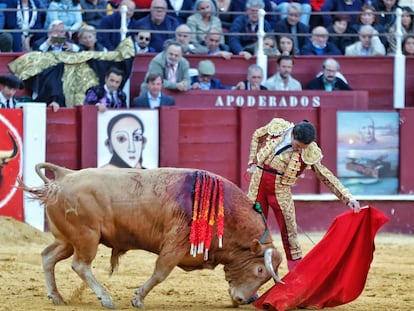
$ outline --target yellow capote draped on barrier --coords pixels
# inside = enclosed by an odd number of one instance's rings
[[[135,55],[135,51],[132,39],[129,37],[120,43],[115,51],[100,52],[90,51],[85,51],[77,53],[69,52],[30,52],[21,56],[9,64],[9,69],[21,79],[26,81],[42,74],[46,69],[63,64],[63,72],[55,77],[61,80],[63,93],[65,100],[66,107],[71,107],[77,105],[82,105],[85,97],[85,93],[88,88],[98,85],[106,72],[97,72],[100,66],[91,66],[91,62],[102,61],[105,63],[130,61],[124,64],[125,70],[128,78],[132,68],[132,63]],[[30,88],[30,83],[26,83],[33,93],[37,93],[36,88],[41,89],[43,84],[46,80],[40,78],[38,83],[39,87]],[[36,94],[32,97],[36,101],[37,97]]]

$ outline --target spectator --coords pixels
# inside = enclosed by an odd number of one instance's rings
[[[167,4],[165,0],[153,0],[151,4],[150,14],[142,18],[137,21],[137,28],[152,31],[150,45],[154,48],[156,52],[161,52],[163,49],[163,44],[166,40],[174,38],[174,32],[180,23],[176,18],[166,14]],[[158,31],[169,32],[171,33],[158,33]]]
[[[318,14],[314,14],[312,13],[310,19],[309,24],[309,28],[312,29],[316,27],[316,26],[320,26],[323,25],[323,20],[322,15]],[[325,0],[310,0],[309,4],[310,4],[312,8],[312,12],[317,12],[318,13],[320,12]]]
[[[5,12],[5,25],[1,29],[11,29],[15,30],[19,29],[21,31],[12,32],[13,40],[13,46],[12,50],[15,52],[28,52],[32,50],[32,44],[36,41],[42,38],[45,34],[38,31],[43,29],[43,25],[45,20],[45,12],[41,10],[44,8],[38,0],[9,0],[7,7],[15,11]]]
[[[114,30],[110,32],[98,32],[97,39],[98,37],[98,42],[102,43],[109,51],[115,50],[121,41],[120,29],[121,27],[121,8],[124,4],[127,8],[127,26],[128,30],[127,36],[132,36],[133,34],[131,30],[138,28],[136,23],[133,18],[135,7],[135,3],[131,0],[122,0],[116,12],[110,15],[108,15],[102,18],[100,23],[98,29],[105,30]]]
[[[291,76],[293,69],[294,62],[292,57],[287,55],[283,55],[278,58],[277,62],[278,66],[278,70],[275,75],[269,78],[265,81],[264,86],[269,90],[288,91],[301,91],[302,87],[300,82]]]
[[[194,8],[197,12],[188,17],[187,23],[190,28],[192,32],[192,40],[201,43],[205,41],[205,38],[208,31],[213,28],[218,29],[222,29],[221,21],[216,15],[216,9],[212,1],[213,0],[197,0],[195,3]],[[221,39],[220,44],[224,44],[224,39],[222,36]]]
[[[359,33],[359,40],[346,48],[345,53],[346,56],[366,56],[385,55],[386,51],[384,46],[381,42],[376,31],[371,25],[365,25],[360,28]]]
[[[278,22],[275,28],[275,32],[280,33],[289,34],[292,38],[294,40],[295,54],[299,55],[303,46],[305,45],[306,41],[306,36],[302,36],[309,33],[309,27],[301,22],[300,23],[299,19],[302,13],[301,12],[301,7],[299,3],[291,2],[288,7],[288,16],[279,22]],[[299,37],[297,34],[303,35]]]
[[[46,14],[46,18],[45,27],[46,29],[50,26],[53,21],[58,20],[62,21],[65,26],[66,31],[69,38],[72,39],[72,35],[78,31],[82,25],[82,9],[80,5],[80,0],[51,0]]]
[[[350,22],[351,24],[355,24],[356,20],[356,15],[350,13],[359,12],[364,4],[364,0],[325,0],[320,12],[325,12],[329,14],[323,14],[322,17],[324,26],[326,27],[330,26],[333,22],[333,18],[337,11],[342,13],[340,14],[346,14],[346,12],[349,12]]]
[[[86,25],[81,27],[78,33],[78,42],[82,50],[87,51],[98,51],[100,52],[107,51],[107,48],[97,41],[97,36],[95,27],[91,25]]]
[[[211,55],[219,55],[223,57],[225,59],[230,59],[233,54],[229,51],[228,50],[228,46],[226,45],[220,44],[223,35],[220,29],[212,28],[207,34],[204,43],[208,50],[207,53]]]
[[[338,74],[340,69],[340,65],[334,58],[328,58],[323,61],[322,67],[322,74],[316,77],[310,81],[306,88],[306,89],[311,90],[323,90],[327,91],[348,90],[352,90],[350,86],[342,79],[338,77]]]
[[[206,46],[201,45],[198,41],[192,40],[191,31],[190,27],[186,24],[182,24],[177,27],[177,28],[175,32],[176,39],[182,46],[184,54],[207,54],[208,50]]]
[[[33,47],[34,50],[38,50],[42,52],[54,51],[58,51],[79,52],[81,48],[71,40],[67,38],[66,34],[65,26],[63,22],[59,20],[54,20],[49,26],[48,37],[37,40],[34,44]]]
[[[329,34],[326,28],[322,26],[317,26],[312,31],[311,39],[307,41],[307,42],[303,47],[300,54],[303,55],[342,55],[340,49],[333,43],[329,41]]]
[[[166,0],[168,13],[167,14],[175,18],[179,23],[180,24],[186,23],[188,18],[193,10],[194,2],[193,0]]]
[[[413,33],[414,31],[414,25],[413,21],[414,17],[414,13],[412,9],[410,7],[406,6],[407,7],[402,7],[401,28],[403,36],[408,33]],[[396,29],[396,25],[395,23],[390,27],[389,32],[387,37],[388,43],[387,55],[388,54],[395,54],[396,50],[396,40],[395,33]]]
[[[293,57],[296,55],[295,50],[295,45],[294,41],[292,37],[288,35],[280,35],[277,40],[277,48],[281,55],[288,55]]]
[[[148,90],[147,93],[137,97],[133,101],[133,108],[155,108],[163,106],[171,106],[175,105],[175,101],[173,97],[167,95],[162,92],[163,78],[161,73],[149,73],[146,80]]]
[[[222,85],[220,80],[212,77],[215,75],[215,67],[214,63],[210,60],[201,60],[198,65],[198,76],[192,77],[191,88],[195,90],[199,89],[201,90],[224,89],[232,89],[228,86]]]
[[[8,75],[4,75],[0,76],[0,108],[16,108],[17,101],[15,97],[16,91],[19,89],[24,89],[24,84],[22,80],[21,80],[16,76],[12,74],[6,74]]]
[[[329,41],[335,44],[340,50],[342,54],[345,54],[345,48],[354,42],[353,36],[348,35],[353,32],[349,24],[350,19],[348,15],[338,14],[334,16],[332,25],[327,27],[328,32],[330,33],[329,37]]]
[[[13,52],[13,36],[11,33],[7,32],[3,32],[1,33],[0,34],[0,52]]]
[[[226,32],[230,29],[235,19],[246,11],[246,0],[215,0],[216,7],[216,11],[217,11],[223,27],[223,31]],[[266,14],[264,19],[273,27],[277,24],[277,19],[275,14]],[[273,12],[272,4],[271,0],[263,0],[264,6],[264,10],[267,12]]]
[[[102,19],[102,18],[106,16],[107,1],[105,0],[80,0],[80,2],[82,9],[82,14],[83,22],[88,25],[94,26],[96,30],[98,28]]]
[[[267,88],[261,84],[263,80],[263,70],[259,65],[253,64],[248,67],[247,76],[247,80],[241,81],[235,86],[236,91],[237,90],[267,90]]]
[[[263,53],[268,56],[272,57],[280,55],[280,53],[276,46],[276,37],[270,34],[266,34],[263,38]],[[258,46],[257,41],[254,47],[245,48],[245,52],[246,51],[257,56],[258,52]]]
[[[414,34],[407,34],[404,38],[402,42],[402,53],[407,56],[414,56]]]
[[[183,52],[182,45],[178,42],[174,40],[167,41],[163,52],[157,54],[151,61],[144,81],[146,81],[149,73],[156,72],[162,73],[163,81],[163,88],[171,90],[182,91],[187,91],[190,86],[189,67],[189,63],[183,56]],[[147,93],[147,83],[143,82],[141,85],[141,90],[140,95]]]
[[[356,24],[351,25],[352,33],[358,34],[359,32],[360,27],[364,25],[370,25],[376,29],[379,34],[381,42],[382,42],[384,46],[387,46],[387,39],[385,35],[384,36],[385,31],[384,27],[379,22],[379,16],[376,11],[376,10],[373,6],[369,5],[364,5],[361,9],[361,13],[358,15]],[[358,39],[356,38],[352,41],[354,42]]]
[[[250,47],[255,45],[257,40],[258,22],[259,15],[258,14],[259,10],[264,8],[264,4],[263,0],[247,0],[246,7],[246,15],[242,15],[237,17],[234,21],[230,29],[230,33],[234,34],[229,37],[229,44],[231,52],[236,55],[241,55],[248,59],[252,56],[249,52],[244,50],[250,46]],[[264,32],[272,32],[272,27],[265,19],[264,24]]]
[[[373,5],[376,10],[376,11],[380,13],[379,18],[379,24],[381,24],[384,28],[384,32],[388,33],[390,28],[395,22],[396,18],[396,14],[395,13],[396,9],[400,7],[398,3],[400,1],[398,0],[374,0]]]
[[[105,74],[105,81],[104,85],[100,85],[93,87],[89,88],[86,92],[86,96],[83,105],[96,105],[99,112],[105,112],[109,108],[126,108],[126,100],[127,96],[120,88],[125,77],[125,75],[123,71],[115,67],[111,67]]]
[[[310,4],[309,5],[309,0],[299,0],[298,2],[294,2],[292,3],[297,3],[300,7],[299,12],[301,13],[299,18],[299,22],[309,27],[310,18],[312,10],[312,8]],[[274,11],[281,13],[280,17],[283,19],[287,18],[290,5],[291,2],[288,0],[273,0],[273,3],[275,3]]]
[[[140,30],[135,36],[134,44],[135,48],[136,54],[149,53],[154,53],[155,49],[154,48],[150,46],[151,37],[151,33],[150,32],[145,30]]]

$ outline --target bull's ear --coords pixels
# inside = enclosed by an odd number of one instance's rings
[[[258,255],[262,253],[262,249],[263,249],[262,245],[259,240],[255,239],[253,239],[251,245],[251,250],[253,253]]]

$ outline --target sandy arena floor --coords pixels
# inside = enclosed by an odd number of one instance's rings
[[[41,232],[27,225],[6,217],[0,217],[0,310],[14,311],[25,310],[48,311],[84,311],[105,310],[90,289],[85,287],[81,280],[70,268],[70,259],[58,263],[56,271],[58,287],[67,302],[67,306],[54,306],[47,298],[40,253],[53,239],[50,234]],[[376,250],[366,286],[360,297],[347,305],[325,310],[346,311],[390,311],[395,310],[414,311],[414,236],[379,233],[376,238]],[[173,272],[167,279],[150,293],[145,300],[145,311],[160,310],[178,311],[193,310],[197,311],[204,310],[229,311],[230,301],[222,266],[218,266],[215,270],[206,270],[187,273],[177,268]],[[142,251],[131,251],[121,258],[119,269],[111,278],[108,274],[110,250],[102,245],[94,263],[94,272],[98,279],[107,287],[113,298],[118,310],[135,310],[130,304],[135,289],[145,281],[152,272],[155,255]],[[313,245],[306,236],[301,236],[301,242],[307,252]],[[321,238],[323,234],[310,234],[311,239],[316,242]],[[242,306],[238,310],[257,310],[252,305]],[[271,280],[260,289],[262,293],[273,284]],[[287,271],[284,263],[278,274],[282,277]],[[275,235],[275,245],[281,249],[279,237]]]

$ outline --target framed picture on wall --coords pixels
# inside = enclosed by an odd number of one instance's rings
[[[99,113],[98,118],[97,157],[98,167],[105,167],[109,168],[114,167],[155,168],[159,166],[159,117],[158,110],[111,110],[104,113]]]
[[[398,194],[399,148],[399,114],[396,112],[372,112],[337,112],[337,168],[338,176],[341,181],[354,194],[365,194],[369,195],[390,194]]]

